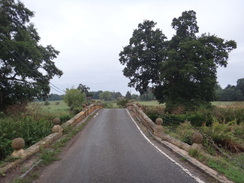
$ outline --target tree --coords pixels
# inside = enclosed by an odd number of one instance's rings
[[[128,86],[133,87],[142,94],[147,90],[149,83],[157,85],[160,85],[161,82],[159,68],[161,63],[166,57],[165,51],[166,49],[165,35],[158,29],[154,29],[156,23],[152,21],[146,20],[138,25],[138,29],[134,30],[132,37],[129,42],[129,45],[124,48],[119,55],[121,64],[126,65],[123,71],[123,74],[130,79]]]
[[[113,100],[117,100],[121,98],[122,96],[123,95],[119,92],[112,92],[111,95],[112,93],[112,98]]]
[[[144,23],[138,25],[138,29],[134,30],[133,35],[128,46],[126,46],[120,54],[120,63],[126,66],[123,71],[125,76],[129,78],[130,80],[129,86],[135,86],[136,91],[145,92],[147,88],[150,84],[157,100],[161,103],[166,103],[166,110],[173,112],[175,108],[180,106],[188,110],[196,108],[203,104],[208,105],[215,97],[215,93],[214,88],[216,84],[216,70],[218,66],[227,67],[228,53],[236,47],[236,41],[227,41],[214,35],[207,34],[203,34],[199,37],[196,36],[199,30],[196,19],[196,14],[193,10],[183,12],[179,18],[174,18],[172,22],[172,26],[176,31],[176,35],[173,36],[171,40],[166,41],[163,33],[157,29],[157,35],[153,29],[155,24],[150,21],[144,21]]]
[[[90,88],[85,85],[81,84],[78,84],[80,85],[76,88],[78,89],[82,92],[80,93],[86,93],[84,94],[89,95],[89,92]]]
[[[85,97],[85,93],[81,93],[79,89],[66,89],[66,93],[64,97],[64,100],[70,108],[71,110],[77,113],[78,112],[81,110],[82,110],[82,104],[84,104],[86,96]]]
[[[140,96],[136,94],[132,94],[131,97],[131,99],[137,100],[139,97]]]
[[[130,98],[131,100],[131,96],[132,97],[130,92],[128,90],[125,96],[125,98],[129,100]]]
[[[216,84],[214,90],[215,90],[215,94],[217,102],[219,99],[220,101],[220,99],[222,95],[223,91],[222,87],[218,84]]]
[[[93,91],[89,93],[92,95],[92,99],[99,99],[99,95],[104,91],[101,90],[97,91]]]
[[[48,98],[49,101],[52,101],[63,100],[64,95],[63,97],[63,95],[54,94],[50,94]]]
[[[22,103],[31,100],[36,97],[39,98],[46,98],[50,91],[49,82],[56,75],[61,76],[63,72],[56,67],[53,61],[57,56],[59,52],[50,45],[45,47],[39,44],[40,38],[34,26],[30,21],[30,18],[34,16],[34,13],[25,7],[24,4],[19,1],[11,0],[2,0],[0,3],[0,55],[0,111],[5,110],[10,105],[17,103]]]
[[[244,100],[244,97],[239,89],[235,88],[237,87],[233,85],[228,85],[222,92],[221,94],[220,101],[240,101]]]
[[[242,79],[238,79],[237,82],[236,89],[240,90],[241,93],[244,97],[244,78],[240,78]]]
[[[244,99],[244,94],[242,89],[243,85],[243,81],[244,81],[243,79],[238,79],[237,84],[236,86],[232,85],[227,85],[227,87],[225,89],[221,90],[216,90],[216,93],[217,91],[219,96],[218,100],[223,101],[243,101]]]
[[[141,94],[139,98],[141,99],[139,100],[146,101],[155,100],[155,96],[153,94],[152,88],[148,88],[148,90],[144,93],[142,95]]]
[[[112,99],[112,95],[111,92],[107,91],[105,91],[99,94],[99,98],[100,100],[109,101]]]

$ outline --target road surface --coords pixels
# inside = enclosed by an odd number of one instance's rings
[[[54,163],[43,171],[39,179],[36,180],[35,183],[118,183],[158,183],[188,183],[203,182],[187,172],[170,160],[148,142],[141,133],[125,109],[102,109],[88,124],[85,128],[69,145],[62,154],[61,160]]]

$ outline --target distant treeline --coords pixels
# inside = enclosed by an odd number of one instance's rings
[[[216,90],[216,100],[219,101],[244,101],[244,78],[240,79],[238,79],[236,85],[228,85],[226,88],[222,89],[220,85],[216,85],[215,92]]]
[[[99,99],[110,101],[115,100],[117,100],[121,98],[134,99],[143,101],[156,100],[154,95],[153,94],[151,89],[149,87],[148,91],[141,95],[133,94],[132,94],[128,91],[124,97],[120,92],[113,92],[98,90],[100,91],[88,91],[87,89],[86,94],[87,98],[92,99],[98,100]],[[237,84],[235,85],[229,85],[225,88],[223,89],[218,83],[215,88],[216,96],[215,101],[244,101],[244,78],[237,80]],[[51,94],[50,93],[48,100],[50,101],[63,100],[64,96],[65,95]]]

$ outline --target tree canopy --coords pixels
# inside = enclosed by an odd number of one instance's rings
[[[56,58],[59,52],[50,45],[45,47],[39,44],[40,38],[34,25],[35,24],[30,23],[30,18],[34,16],[33,12],[24,6],[24,4],[19,1],[11,0],[2,0],[0,3],[0,76],[0,111],[5,110],[7,106],[17,103],[25,102],[31,100],[36,97],[41,98],[46,97],[50,91],[49,82],[55,76],[61,76],[63,72],[56,67],[53,60]]]
[[[86,96],[84,92],[83,93],[78,89],[66,89],[66,94],[64,96],[64,100],[70,108],[72,112],[73,110],[76,113],[82,110],[82,105],[86,100]]]
[[[101,100],[108,101],[112,100],[112,96],[111,92],[107,91],[105,91],[99,94],[99,99]]]
[[[161,30],[154,28],[156,23],[152,21],[146,20],[138,25],[138,29],[135,29],[128,45],[123,48],[119,55],[121,64],[125,65],[123,72],[125,76],[130,79],[128,86],[133,87],[141,93],[146,92],[148,87],[151,87],[156,98],[160,103],[166,103],[166,109],[171,112],[178,107],[183,107],[187,110],[198,107],[203,104],[207,104],[215,98],[215,93],[214,88],[216,84],[216,74],[218,66],[227,66],[228,56],[230,51],[236,48],[236,41],[227,41],[214,35],[204,34],[197,36],[199,29],[195,12],[192,10],[183,12],[179,18],[174,18],[172,22],[172,27],[176,30],[176,34],[168,41],[166,37]]]

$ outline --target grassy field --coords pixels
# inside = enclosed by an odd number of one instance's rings
[[[138,103],[140,103],[142,105],[151,106],[155,106],[162,105],[164,104],[158,104],[160,103],[156,100],[151,100],[153,101],[138,101]]]
[[[238,105],[243,105],[244,107],[244,102],[242,101],[215,101],[211,103],[216,106],[223,106]]]
[[[243,105],[244,107],[244,101],[215,101],[211,103],[216,106],[223,106],[238,105]],[[143,105],[150,106],[165,105],[163,104],[159,104],[157,100],[153,100],[151,101],[136,101],[139,103]]]
[[[44,105],[45,102],[34,102],[37,104],[41,105],[43,109],[48,111],[52,113],[55,112],[59,113],[62,112],[69,112],[69,108],[66,103],[62,100],[58,101],[52,101],[48,102],[51,104],[48,105]]]

